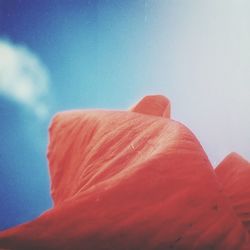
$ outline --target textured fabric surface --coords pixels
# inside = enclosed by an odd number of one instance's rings
[[[151,96],[143,99],[129,111],[82,110],[63,112],[58,114],[54,117],[49,130],[50,138],[48,149],[48,156],[51,180],[51,193],[54,203],[54,207],[33,221],[5,231],[0,233],[0,246],[4,249],[81,249],[85,250],[112,249],[160,249],[219,249],[224,250],[245,249],[248,239],[248,233],[246,223],[242,224],[242,210],[236,210],[228,196],[231,191],[227,187],[227,183],[221,173],[222,167],[218,168],[215,173],[202,147],[192,132],[183,125],[170,119],[170,105],[168,100],[161,96]]]

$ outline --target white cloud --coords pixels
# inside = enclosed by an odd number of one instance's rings
[[[2,95],[25,106],[31,110],[40,118],[44,118],[48,113],[48,106],[45,100],[48,95],[49,79],[49,75],[47,69],[39,59],[37,55],[32,52],[27,48],[23,46],[14,44],[6,40],[0,40],[0,95]]]

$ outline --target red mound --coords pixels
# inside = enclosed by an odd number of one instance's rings
[[[242,157],[235,153],[233,153],[228,156],[220,163],[216,169],[216,173],[220,180],[223,185],[225,193],[229,198],[232,204],[232,205],[240,219],[250,233],[250,163],[243,159]]]
[[[248,237],[247,231],[238,218],[224,194],[216,176],[201,146],[193,134],[184,126],[167,118],[170,112],[168,100],[160,96],[151,96],[144,99],[129,112],[107,111],[75,111],[60,113],[53,120],[50,130],[50,142],[48,150],[48,156],[52,183],[51,190],[55,207],[32,222],[5,231],[0,234],[0,247],[11,249],[70,249],[74,250],[125,249],[131,250],[136,249],[209,249],[238,250],[243,249]]]

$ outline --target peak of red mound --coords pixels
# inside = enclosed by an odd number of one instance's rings
[[[224,158],[223,161],[216,167],[218,168],[223,167],[221,166],[226,167],[235,166],[235,163],[238,167],[239,165],[244,166],[248,166],[246,165],[250,164],[248,161],[239,154],[235,152],[233,152],[231,153]]]
[[[131,110],[133,112],[135,112],[150,115],[158,116],[168,118],[170,118],[170,102],[165,96],[159,95],[153,95],[151,96],[146,96],[134,106]]]
[[[195,136],[184,126],[177,122],[161,117],[168,117],[170,112],[169,102],[165,97],[154,96],[145,98],[130,111],[73,111],[60,113],[54,117],[50,129],[50,141],[48,149],[48,156],[51,179],[51,191],[55,206],[32,222],[16,227],[0,233],[0,247],[11,249],[62,249],[87,250],[116,249],[120,250],[175,249],[217,249],[238,250],[243,249],[248,236],[247,232],[236,215],[227,199],[222,192],[221,186],[205,153]]]
[[[231,203],[237,214],[250,233],[250,184],[249,186],[250,180],[250,163],[237,153],[231,153],[221,162],[215,170],[218,177],[223,186],[225,194],[228,196],[231,201]]]

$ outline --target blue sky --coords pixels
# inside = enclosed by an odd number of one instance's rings
[[[49,191],[49,181],[46,157],[46,147],[48,139],[47,130],[51,117],[58,111],[81,108],[95,108],[126,109],[144,95],[159,93],[167,96],[172,100],[173,117],[187,125],[198,136],[211,161],[215,166],[228,152],[237,151],[249,159],[250,136],[249,132],[250,82],[249,66],[250,60],[250,35],[249,31],[250,19],[250,5],[247,0],[230,1],[222,0],[207,1],[141,0],[122,1],[108,0],[76,1],[66,0],[1,0],[0,5],[0,230],[32,219],[51,206]]]

